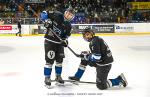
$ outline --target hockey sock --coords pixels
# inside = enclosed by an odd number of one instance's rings
[[[48,64],[46,64],[44,68],[44,73],[45,77],[50,77],[51,75],[52,69],[52,65]]]
[[[119,86],[119,84],[121,81],[120,80],[116,78],[117,79],[109,79],[109,85],[111,81],[111,85],[114,86]]]
[[[55,69],[56,76],[57,75],[61,75],[62,71],[62,64],[56,64]]]
[[[79,78],[79,80],[82,76],[85,70],[85,66],[81,65],[80,65],[75,75],[75,77]]]

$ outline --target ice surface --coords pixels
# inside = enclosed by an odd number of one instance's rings
[[[43,36],[39,36],[33,37],[34,36],[24,37],[0,37],[0,97],[85,97],[83,96],[90,97],[150,97],[150,75],[149,77],[150,72],[149,67],[150,69],[150,36],[102,36],[109,46],[112,51],[115,60],[113,64],[112,68],[109,74],[108,78],[114,78],[120,74],[120,73],[124,73],[129,83],[128,87],[124,88],[114,88],[106,90],[98,90],[95,85],[91,84],[86,84],[74,85],[70,83],[65,83],[65,86],[55,86],[55,83],[52,83],[53,89],[48,89],[44,87],[44,83],[43,68],[45,63],[44,56],[44,40]],[[65,80],[70,76],[74,75],[80,63],[80,59],[76,57],[66,48],[65,50],[66,56],[64,60],[64,64],[63,71],[62,75]],[[81,37],[75,37],[71,36],[69,39],[69,45],[75,52],[80,53],[81,51],[88,50],[88,43],[84,41]],[[87,67],[85,72],[81,80],[88,81],[95,81],[96,71],[95,73],[95,68]],[[55,77],[55,73],[53,68],[52,75],[52,79],[56,78]]]

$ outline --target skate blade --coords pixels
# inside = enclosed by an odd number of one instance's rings
[[[60,86],[64,86],[64,83],[62,83],[56,82],[55,85]]]
[[[128,83],[123,73],[121,73],[121,77],[122,77],[126,84],[127,87]]]
[[[70,81],[72,84],[79,85],[79,82],[77,81],[71,81],[73,80]]]
[[[53,86],[45,85],[44,86],[49,89],[53,89],[54,87]]]

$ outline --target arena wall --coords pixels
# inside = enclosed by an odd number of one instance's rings
[[[119,35],[124,34],[150,34],[150,23],[118,23],[112,24],[113,23],[109,24],[72,24],[73,28],[72,29],[72,33],[76,34],[80,34],[84,28],[89,27],[94,30],[97,34],[121,34]],[[41,34],[40,35],[45,33],[45,27],[44,29],[43,25],[22,25],[22,34],[25,35],[37,35]],[[0,28],[0,34],[4,34],[2,35],[9,34],[14,34],[18,32],[18,30],[17,25],[1,25]]]

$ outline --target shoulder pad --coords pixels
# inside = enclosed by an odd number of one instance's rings
[[[59,12],[60,11],[55,11],[54,13],[54,17],[57,22],[61,23],[65,20],[64,19],[63,13]]]

